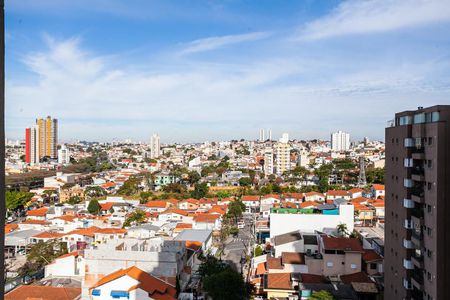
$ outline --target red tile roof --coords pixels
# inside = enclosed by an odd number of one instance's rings
[[[61,287],[46,286],[28,285],[22,285],[13,290],[5,295],[5,300],[20,300],[18,299],[29,300],[70,300],[77,299],[81,294],[81,288]]]
[[[180,215],[184,216],[188,216],[188,212],[187,212],[184,210],[183,210],[176,208],[170,208],[165,211],[160,213],[160,215],[163,214],[169,214],[171,213]]]
[[[214,214],[199,214],[195,216],[194,219],[195,222],[206,223],[214,223],[219,217],[220,219],[220,215]]]
[[[61,233],[51,232],[42,232],[33,236],[34,238],[47,239],[54,239],[58,238],[62,236],[64,236],[65,235]]]
[[[339,250],[348,251],[359,252],[363,252],[363,249],[361,245],[359,240],[356,238],[332,237],[328,237],[324,236],[326,237],[322,237],[323,245],[324,245],[324,249],[331,250]]]
[[[348,191],[342,190],[330,190],[326,193],[328,197],[329,196],[343,196],[341,197],[347,196],[349,195]]]
[[[366,249],[368,250],[363,250],[365,251],[362,257],[363,261],[368,262],[379,261],[383,259],[380,255],[373,250],[371,249]]]
[[[47,207],[43,207],[41,208],[36,209],[28,211],[27,212],[27,216],[45,216],[47,213],[48,209]]]
[[[267,269],[283,269],[282,263],[281,262],[281,258],[268,257],[267,260]]]
[[[186,248],[191,249],[195,251],[197,251],[202,248],[202,243],[198,241],[185,241],[185,244]]]
[[[132,266],[132,267],[125,269],[121,269],[106,276],[99,280],[91,289],[91,290],[112,281],[124,276],[128,276],[140,282],[137,285],[130,287],[128,291],[131,291],[139,288],[147,292],[152,299],[159,300],[176,300],[176,289],[171,285],[147,273],[136,267]]]
[[[245,195],[241,197],[241,201],[260,201],[260,196],[254,195]]]
[[[374,184],[372,185],[373,189],[378,190],[385,190],[385,186],[381,184]]]
[[[346,284],[350,284],[353,282],[374,283],[369,279],[368,275],[363,272],[356,272],[358,273],[354,273],[345,275],[340,275],[340,278],[342,282]]]
[[[18,229],[18,224],[17,224],[11,223],[13,224],[6,224],[4,229],[5,233],[6,234],[7,234],[17,229]]]
[[[268,274],[267,275],[267,289],[272,289],[289,290],[293,290],[292,284],[291,281],[291,273],[270,273]]]
[[[167,207],[167,203],[166,201],[162,201],[152,200],[154,201],[150,201],[145,204],[144,205],[150,208],[165,208]]]
[[[283,264],[305,264],[305,258],[303,253],[293,252],[282,252],[281,259]]]
[[[319,205],[320,204],[314,201],[306,201],[304,202],[303,202],[299,204],[300,206],[300,208],[307,208],[313,206],[315,207]]]

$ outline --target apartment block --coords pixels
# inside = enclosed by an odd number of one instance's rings
[[[386,130],[386,167],[385,182],[386,186],[385,237],[385,299],[450,299],[450,285],[450,260],[445,257],[450,249],[450,222],[448,216],[450,212],[450,203],[448,199],[450,188],[450,105],[425,108],[420,107],[416,110],[397,113],[394,119]]]

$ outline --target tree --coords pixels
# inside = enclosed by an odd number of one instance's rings
[[[235,224],[236,224],[238,219],[242,217],[242,215],[246,208],[244,203],[240,200],[230,201],[228,208],[228,212],[227,213],[229,217],[233,219]]]
[[[321,291],[313,292],[310,298],[310,299],[323,300],[332,300],[334,299],[333,295],[329,292],[324,290]]]
[[[337,229],[338,235],[343,236],[347,236],[348,234],[348,228],[346,224],[342,223],[338,225],[337,224]]]
[[[152,192],[141,192],[140,195],[140,204],[144,204],[147,203],[150,197],[154,195],[153,194]]]
[[[97,199],[92,199],[89,203],[87,210],[92,214],[98,214],[101,208],[100,204],[99,204]]]
[[[19,209],[22,209],[31,199],[34,195],[33,193],[27,192],[10,191],[6,191],[5,195],[6,201],[6,208],[10,211],[15,211]]]
[[[263,255],[263,248],[259,245],[258,245],[255,247],[254,254],[255,257]]]
[[[201,178],[200,174],[196,171],[191,171],[188,173],[189,179],[191,184],[194,184],[198,182]]]
[[[135,194],[138,192],[139,188],[140,180],[136,177],[132,176],[134,177],[131,177],[127,180],[124,183],[119,189],[116,194],[130,196]]]
[[[202,280],[206,278],[206,277],[220,272],[226,269],[226,265],[215,257],[211,255],[208,255],[204,260],[199,267],[197,271],[198,275],[200,276]]]
[[[384,168],[373,168],[367,170],[366,173],[367,182],[370,183],[380,184],[384,184],[384,180],[385,170]]]
[[[72,205],[79,204],[81,202],[81,198],[78,196],[72,196],[68,199],[67,203],[71,204]]]
[[[181,194],[186,193],[187,189],[186,188],[183,184],[177,183],[171,183],[164,186],[163,186],[162,190],[167,193],[177,193]]]
[[[27,255],[27,261],[25,265],[19,269],[19,275],[23,276],[32,274],[41,269],[56,258],[62,255],[67,253],[67,245],[65,242],[61,242],[55,239],[52,239],[45,242],[40,241],[32,246]]]
[[[235,271],[230,267],[226,267],[223,271],[207,276],[204,280],[204,289],[210,297],[215,300],[225,300],[234,299],[239,300],[250,299],[253,291],[245,282],[241,274]]]
[[[128,216],[123,225],[123,227],[128,227],[132,225],[135,225],[143,223],[146,221],[146,215],[144,211],[142,210],[137,209]]]
[[[205,197],[208,193],[209,188],[208,187],[206,183],[197,183],[194,188],[194,191],[191,192],[191,196],[196,199],[200,199]]]
[[[84,193],[86,196],[91,197],[100,197],[106,195],[107,193],[104,189],[99,186],[89,186],[85,189]]]
[[[239,185],[242,186],[249,186],[253,183],[252,182],[251,178],[247,177],[243,177],[239,179]]]

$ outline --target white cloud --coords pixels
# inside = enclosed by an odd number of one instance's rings
[[[450,0],[348,0],[343,2],[329,14],[311,22],[301,29],[300,34],[300,38],[305,39],[319,39],[350,34],[373,33],[393,30],[427,24],[450,21]]]
[[[188,54],[209,51],[235,44],[259,40],[267,38],[272,34],[268,32],[253,32],[251,33],[242,34],[234,35],[229,35],[213,37],[206,38],[193,41],[187,44],[186,48],[181,51],[181,54]]]

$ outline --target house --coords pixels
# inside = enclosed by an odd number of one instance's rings
[[[342,190],[329,190],[326,194],[326,199],[329,200],[333,200],[342,198],[346,200],[350,200],[351,199],[351,195],[348,191]]]
[[[353,188],[348,191],[349,195],[350,193],[351,199],[354,199],[359,197],[362,197],[363,195],[364,190],[360,188]]]
[[[321,202],[325,201],[325,197],[322,193],[316,192],[312,191],[314,192],[309,192],[305,194],[304,199],[306,201],[317,201]]]
[[[189,216],[188,212],[185,211],[181,209],[175,208],[170,208],[165,211],[160,213],[158,217],[158,220],[162,221],[166,221],[187,222],[192,222],[192,217]]]
[[[246,207],[246,212],[248,213],[255,212],[259,212],[260,206],[260,196],[254,195],[245,195],[241,197],[241,201],[243,202]]]
[[[325,276],[335,276],[355,273],[361,271],[362,255],[364,252],[359,240],[355,238],[331,237],[325,236],[319,236],[319,250],[322,255],[323,263],[323,268],[322,273]],[[322,274],[313,272],[311,272],[314,274]]]
[[[167,201],[153,200],[148,202],[142,206],[142,209],[149,212],[162,212],[166,210],[168,208],[169,204]]]
[[[303,201],[304,195],[303,193],[286,193],[282,195],[284,196],[283,197],[284,201],[292,202],[297,203],[299,203]]]
[[[45,266],[45,277],[79,277],[84,276],[85,268],[85,264],[83,256],[77,251],[75,251],[63,255],[57,258],[49,264]]]
[[[290,296],[294,295],[296,291],[293,283],[291,279],[292,273],[270,273],[264,275],[263,279],[264,285],[264,290],[267,294],[267,299],[289,299],[289,295]]]
[[[295,231],[275,236],[272,240],[273,240],[274,252],[275,257],[280,257],[283,252],[290,252],[309,253],[313,254],[318,252],[318,245],[317,238],[315,234],[303,234],[299,231]]]
[[[201,229],[216,230],[220,230],[221,224],[221,219],[220,215],[216,214],[209,214],[205,213],[203,214],[198,214],[194,216],[193,221],[194,221],[193,225],[193,229]]]
[[[119,299],[123,297],[130,300],[146,300],[177,300],[176,294],[177,294],[175,287],[168,283],[156,277],[149,274],[134,266],[125,269],[121,269],[105,276],[97,282],[89,289],[91,297],[91,299]]]
[[[177,223],[173,231],[174,234],[177,234],[187,229],[192,229],[193,224],[191,223],[184,223],[178,222],[180,223]]]
[[[44,286],[34,285],[21,285],[4,295],[5,300],[31,299],[50,300],[72,300],[79,299],[81,292],[81,288],[67,287]]]
[[[69,232],[64,236],[62,240],[67,243],[67,248],[71,251],[77,250],[81,250],[92,244],[95,240],[95,233],[100,229],[97,227],[93,227],[77,229]]]
[[[180,209],[189,210],[196,210],[200,207],[199,200],[191,198],[180,201],[178,204],[178,208]]]
[[[36,209],[27,211],[27,214],[26,212],[27,219],[34,220],[46,220],[46,216],[49,209],[50,208],[44,207]]]
[[[362,270],[366,272],[369,275],[381,274],[384,272],[383,265],[383,257],[380,256],[375,250],[371,249],[364,249],[364,253],[362,257],[363,263]]]
[[[61,240],[61,239],[64,234],[55,232],[41,232],[37,234],[30,238],[30,242],[31,244],[35,244],[41,242],[46,242],[50,240],[55,239]]]
[[[375,209],[375,214],[378,219],[384,219],[385,215],[385,204],[384,200],[380,199],[377,199],[369,204],[369,205]]]
[[[123,239],[127,233],[127,229],[117,228],[99,228],[95,230],[94,235],[94,240],[96,243],[103,242],[103,243],[109,241],[107,240],[116,239]]]
[[[371,188],[371,192],[372,196],[374,199],[378,199],[380,196],[384,197],[385,195],[385,186],[381,184],[373,184]]]
[[[204,253],[205,252],[212,246],[212,231],[210,230],[186,229],[181,232],[173,239],[179,241],[191,242],[196,242],[200,243],[200,247]],[[188,248],[188,243],[187,246]]]

